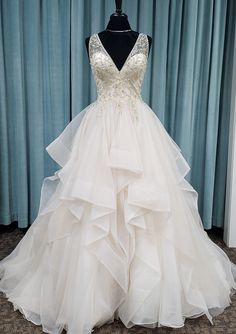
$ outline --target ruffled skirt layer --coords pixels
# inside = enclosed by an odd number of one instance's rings
[[[38,216],[11,254],[0,262],[0,289],[13,304],[15,310],[19,309],[27,320],[42,326],[44,332],[58,334],[65,328],[69,334],[80,334],[91,333],[95,327],[119,318],[128,328],[136,324],[148,327],[164,326],[183,327],[185,318],[195,317],[205,314],[213,325],[212,318],[222,312],[231,302],[231,298],[236,289],[236,265],[231,262],[225,252],[212,241],[204,230],[198,211],[198,194],[185,178],[190,169],[177,144],[173,141],[156,115],[147,104],[137,99],[135,104],[128,101],[119,106],[111,102],[102,103],[96,100],[77,115],[64,130],[46,149],[51,156],[61,167],[54,175],[44,179]]]

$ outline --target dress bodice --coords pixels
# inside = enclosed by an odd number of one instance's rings
[[[103,45],[97,33],[91,35],[89,42],[89,57],[92,70],[96,84],[98,99],[104,101],[111,99],[137,99],[141,99],[141,87],[145,72],[147,63],[149,45],[148,44],[148,38],[146,34],[142,33],[139,34],[135,43],[120,71],[119,69],[118,69],[111,57]]]

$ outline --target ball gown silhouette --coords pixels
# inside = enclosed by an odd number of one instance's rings
[[[204,230],[198,210],[198,193],[185,178],[190,168],[179,147],[170,136],[154,112],[141,98],[141,87],[147,64],[149,47],[147,35],[141,32],[120,71],[103,45],[98,34],[93,33],[89,41],[89,59],[97,90],[97,99],[75,116],[58,137],[46,147],[47,152],[62,167],[52,175],[43,180],[38,216],[13,251],[0,262],[0,289],[12,304],[15,310],[19,310],[27,320],[42,326],[44,333],[61,333],[64,327],[69,334],[87,334],[104,324],[120,319],[127,328],[138,325],[152,328],[166,326],[175,328],[184,326],[185,319],[206,315],[212,325],[215,317],[231,304],[231,298],[236,290],[236,265],[230,261],[225,252],[210,239]]]

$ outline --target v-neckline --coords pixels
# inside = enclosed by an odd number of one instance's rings
[[[121,73],[132,53],[137,44],[140,37],[142,33],[139,33],[139,34],[134,44],[125,61],[120,70],[118,68],[112,58],[108,52],[105,48],[97,32],[96,35],[100,44],[101,44],[101,46],[108,57],[111,61],[113,65],[116,69],[119,72],[117,73]]]

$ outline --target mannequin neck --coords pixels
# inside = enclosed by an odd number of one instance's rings
[[[110,19],[107,25],[106,29],[118,31],[121,30],[119,31],[127,30],[131,30],[131,28],[127,18],[127,15],[125,14],[118,15],[114,14],[112,15],[111,15]]]

